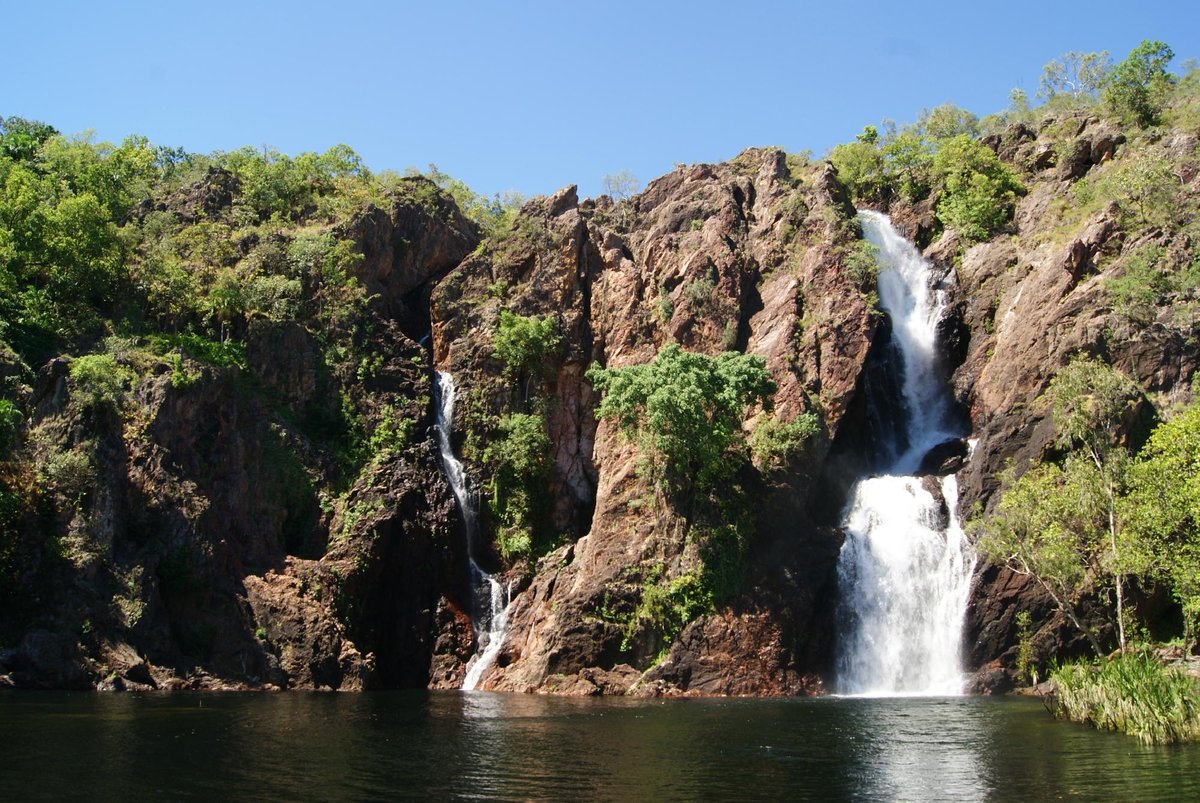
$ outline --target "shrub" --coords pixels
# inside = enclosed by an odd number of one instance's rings
[[[710,277],[705,277],[688,283],[684,288],[684,295],[692,309],[701,312],[709,308],[716,285]]]
[[[741,422],[747,406],[768,401],[775,388],[761,357],[728,352],[716,357],[683,351],[676,343],[663,348],[651,363],[610,369],[590,368],[587,377],[604,396],[598,410],[598,417],[613,419],[624,434],[636,438],[658,471],[658,478],[668,492],[711,491],[733,474],[746,458]]]
[[[49,482],[64,498],[77,505],[91,489],[96,480],[96,471],[90,452],[94,444],[84,443],[72,449],[55,452],[49,456],[44,466],[44,473]]]
[[[1158,306],[1176,287],[1176,276],[1164,271],[1161,265],[1164,255],[1160,247],[1152,245],[1138,249],[1126,258],[1122,274],[1118,277],[1106,279],[1104,285],[1111,299],[1114,312],[1135,323],[1146,324],[1154,319]]]
[[[106,407],[118,408],[124,397],[126,383],[132,378],[131,372],[119,364],[111,354],[94,354],[77,358],[70,364],[70,375],[73,392],[78,393],[84,407],[95,409]]]
[[[530,553],[534,545],[533,531],[541,527],[547,492],[546,485],[550,470],[550,441],[543,416],[539,414],[512,413],[501,417],[498,424],[501,435],[484,450],[483,457],[493,468],[490,508],[502,527],[497,541],[503,557],[509,561]]]
[[[1161,157],[1147,154],[1143,154],[1123,159],[1093,181],[1081,180],[1073,191],[1078,201],[1086,208],[1095,207],[1110,201],[1116,204],[1123,224],[1127,227],[1131,225],[1142,227],[1167,225],[1176,217],[1175,201],[1179,184],[1169,162]]]
[[[553,317],[520,316],[508,310],[501,310],[498,328],[493,344],[493,356],[503,362],[506,375],[512,378],[541,376],[545,372],[561,341],[557,323]]]
[[[0,399],[0,455],[4,454],[15,442],[23,417],[20,411],[12,401],[5,399]]]
[[[943,143],[933,159],[933,171],[943,185],[943,194],[937,205],[937,215],[943,224],[954,228],[969,241],[984,240],[1010,220],[1014,209],[1017,193],[1023,191],[1021,184],[988,147],[966,135],[959,135]]]
[[[371,453],[383,457],[400,453],[410,442],[416,423],[411,419],[400,414],[399,410],[391,404],[385,404],[380,410],[378,420],[368,442],[368,447]]]
[[[663,582],[663,567],[659,565],[650,571],[643,585],[641,599],[638,606],[624,626],[623,650],[629,650],[638,633],[648,630],[657,634],[664,646],[671,644],[689,621],[713,608],[712,596],[697,573],[687,573],[668,582]]]
[[[859,240],[853,246],[844,260],[844,265],[848,274],[857,287],[864,292],[869,292],[876,287],[879,272],[878,253],[878,247],[864,240]]]
[[[819,430],[819,422],[817,416],[811,413],[804,413],[792,421],[785,424],[773,416],[762,420],[756,427],[750,439],[750,447],[754,465],[765,473],[777,471],[786,467],[792,459],[800,454],[812,438]]]
[[[878,201],[884,198],[887,184],[883,154],[876,143],[866,131],[856,142],[836,145],[830,152],[829,159],[837,171],[839,179],[855,199],[862,201]]]

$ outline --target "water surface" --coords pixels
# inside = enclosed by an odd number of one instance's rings
[[[92,800],[197,799],[282,800],[484,799],[667,800],[685,799],[896,800],[1200,800],[1200,746],[1148,748],[1122,735],[1101,733],[1051,719],[1036,701],[1021,699],[951,698],[630,701],[619,699],[567,699],[485,693],[425,692],[253,695],[42,693],[0,692],[0,800],[87,798]]]

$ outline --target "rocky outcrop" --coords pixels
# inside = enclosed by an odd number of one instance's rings
[[[1046,455],[1055,432],[1041,397],[1055,373],[1077,354],[1102,356],[1156,398],[1177,400],[1189,396],[1188,381],[1197,366],[1197,353],[1180,345],[1195,327],[1160,309],[1159,320],[1142,329],[1114,310],[1109,282],[1121,274],[1131,254],[1151,242],[1162,248],[1165,258],[1158,268],[1168,274],[1191,259],[1176,253],[1181,244],[1164,231],[1149,241],[1139,234],[1139,225],[1114,203],[1076,210],[1070,202],[1074,181],[1100,179],[1122,153],[1127,137],[1113,124],[1084,114],[1048,118],[1035,134],[1028,126],[1012,127],[990,142],[1002,158],[1023,169],[1028,190],[1017,206],[1011,232],[968,248],[950,242],[950,231],[926,253],[947,263],[959,258],[957,274],[964,298],[963,319],[969,331],[969,349],[953,380],[959,400],[970,409],[975,447],[959,477],[961,512],[984,517],[996,501],[1000,472],[1010,463],[1021,469]],[[1017,649],[1016,612],[1029,611],[1033,623],[1032,642],[1039,660],[1088,652],[1080,635],[1056,613],[1042,591],[1028,578],[986,565],[976,578],[967,624],[969,664],[980,671],[980,688],[1002,690],[1011,684]],[[1161,157],[1171,160],[1169,143],[1142,143],[1130,159]],[[1129,444],[1134,448],[1149,429],[1146,417],[1128,422]]]
[[[441,611],[469,608],[462,536],[431,437],[432,397],[427,352],[402,332],[428,326],[384,301],[353,347],[361,362],[334,365],[323,333],[296,323],[253,317],[245,330],[245,366],[197,363],[188,347],[160,355],[130,343],[109,349],[116,381],[95,386],[71,375],[71,358],[56,358],[40,369],[29,399],[24,459],[47,477],[16,533],[29,544],[0,567],[19,587],[3,589],[15,599],[0,616],[0,684],[70,688],[339,689],[428,686],[435,673],[460,677],[467,655],[442,643],[460,622],[442,620]],[[388,211],[366,211],[377,235],[395,240],[392,252],[368,254],[365,283],[396,300],[427,291],[425,285],[475,247],[475,229],[435,187],[421,185],[437,214],[400,197]],[[226,174],[211,171],[201,183],[168,202],[171,208],[220,209]],[[3,463],[5,490],[27,480]]]
[[[553,522],[570,540],[538,561],[511,607],[508,637],[494,669],[484,675],[484,688],[567,693],[696,693],[793,694],[817,688],[829,647],[818,607],[830,584],[841,535],[810,517],[811,480],[852,398],[876,324],[867,299],[842,269],[842,258],[856,237],[850,206],[828,166],[808,165],[791,170],[782,151],[747,151],[728,164],[681,167],[624,204],[579,204],[573,188],[526,206],[510,234],[465,262],[437,287],[433,299],[434,358],[474,399],[476,407],[497,414],[524,404],[526,391],[498,380],[492,342],[500,310],[556,318],[564,343],[542,391],[555,458],[551,492],[558,501]],[[606,422],[595,423],[596,396],[582,375],[591,364],[615,367],[648,361],[669,341],[710,354],[732,348],[763,356],[777,384],[774,412],[786,421],[810,410],[819,413],[825,432],[803,461],[769,483],[759,478],[762,504],[754,509],[758,535],[748,557],[743,594],[693,622],[669,644],[646,629],[631,630],[627,617],[647,576],[679,577],[698,564],[698,548],[687,536],[689,522],[661,500],[637,470],[637,451]],[[486,489],[489,466],[468,453],[468,468]],[[460,431],[480,426],[469,411],[455,423]]]
[[[480,235],[477,225],[467,219],[450,197],[440,192],[432,181],[419,175],[401,179],[400,192],[387,209],[371,205],[357,215],[342,234],[354,242],[363,259],[356,273],[368,292],[382,307],[382,315],[400,324],[409,337],[419,340],[427,335],[429,295],[431,283],[459,264],[477,245]]]

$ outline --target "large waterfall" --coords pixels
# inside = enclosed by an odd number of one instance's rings
[[[464,467],[453,452],[452,433],[456,389],[451,373],[437,372],[438,407],[435,427],[442,462],[453,493],[461,510],[465,529],[473,595],[471,616],[478,648],[468,665],[463,690],[474,690],[483,674],[494,662],[502,645],[507,625],[508,606],[510,599],[509,589],[479,567],[475,557],[478,528],[475,501],[468,489]]]
[[[865,239],[878,248],[880,304],[892,323],[892,358],[900,375],[901,409],[892,419],[901,423],[876,445],[882,462],[880,475],[862,479],[855,485],[843,524],[847,537],[838,560],[841,635],[838,651],[838,690],[849,695],[942,695],[963,693],[960,646],[974,557],[956,516],[957,488],[954,476],[924,479],[914,476],[929,449],[965,434],[953,414],[946,373],[937,352],[937,324],[943,312],[944,295],[934,287],[930,265],[881,213],[862,211],[859,216]],[[888,402],[868,399],[868,405]]]

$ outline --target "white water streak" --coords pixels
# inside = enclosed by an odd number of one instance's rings
[[[838,649],[838,686],[843,693],[867,695],[942,695],[963,693],[960,648],[974,558],[956,515],[957,484],[953,475],[942,479],[936,495],[913,476],[927,450],[960,434],[952,423],[947,385],[938,364],[936,328],[944,307],[943,294],[931,288],[930,264],[879,213],[861,212],[860,216],[865,238],[879,249],[879,302],[892,320],[894,340],[904,360],[903,388],[909,449],[882,475],[857,482],[843,525],[847,535],[838,563],[844,620],[849,624]]]
[[[478,533],[478,525],[475,501],[469,491],[464,467],[453,452],[452,435],[456,389],[451,373],[438,371],[437,376],[439,403],[435,426],[442,464],[463,517],[471,576],[473,601],[472,622],[477,642],[477,651],[469,663],[462,688],[466,691],[474,690],[487,669],[492,666],[502,646],[507,629],[508,609],[511,602],[511,590],[479,567],[475,559],[475,544]]]

